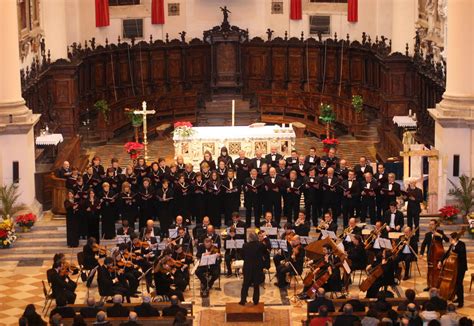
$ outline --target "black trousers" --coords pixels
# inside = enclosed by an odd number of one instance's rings
[[[225,260],[227,276],[232,274],[232,268],[231,266],[232,260],[237,260],[239,259],[239,255],[237,251],[235,249],[233,250],[226,250],[224,258]]]
[[[280,193],[276,194],[271,192],[266,195],[266,199],[264,205],[264,213],[268,212],[267,211],[271,212],[277,224],[280,224],[282,209],[282,202]],[[259,225],[256,224],[257,228]]]
[[[250,281],[249,281],[244,278],[241,291],[241,297],[240,302],[242,303],[246,302],[247,297],[250,286],[253,286],[253,301],[254,305],[259,303],[260,291],[260,286],[254,282]]]
[[[411,209],[407,209],[407,224],[413,231],[413,226],[416,227],[414,228],[419,227],[420,213],[419,211],[412,211]],[[418,229],[416,233],[417,235],[419,234],[419,230]]]
[[[202,266],[198,267],[195,273],[196,275],[199,279],[201,283],[201,290],[210,290],[212,287],[214,283],[218,278],[220,273],[220,266],[216,264],[214,265],[209,267],[205,266]],[[209,283],[207,280],[206,275],[209,271],[210,277]]]
[[[375,200],[371,198],[367,199],[362,199],[360,206],[361,208],[360,216],[361,222],[365,222],[367,217],[371,218],[370,219],[370,223],[374,225],[375,225],[377,218],[375,208]]]
[[[76,295],[73,291],[65,289],[65,290],[60,293],[55,294],[56,303],[59,298],[62,298],[66,300],[67,304],[74,304],[76,299]]]
[[[251,226],[252,218],[252,210],[254,214],[254,216],[255,226],[259,226],[262,213],[262,204],[260,198],[254,195],[248,195],[245,197],[246,219],[246,227],[250,227]]]
[[[456,282],[456,290],[455,292],[458,302],[463,305],[464,303],[464,294],[463,281],[465,274],[466,271],[458,271]]]
[[[289,273],[292,275],[294,275],[294,271],[290,265],[288,265],[280,264],[276,269],[277,274],[278,286],[281,287],[285,286],[288,284],[286,280],[286,274]]]
[[[342,205],[343,223],[344,227],[348,227],[348,220],[352,217],[357,216],[358,208],[357,202],[354,198],[350,200],[343,200]]]

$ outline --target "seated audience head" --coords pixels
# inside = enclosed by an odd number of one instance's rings
[[[50,325],[55,326],[61,326],[62,324],[62,316],[59,314],[57,313],[52,316],[50,321]]]
[[[459,326],[471,326],[473,325],[473,321],[469,318],[467,317],[463,317],[459,319]]]
[[[148,294],[144,294],[142,297],[143,304],[144,303],[150,303],[151,301],[151,296]]]
[[[326,305],[323,305],[319,307],[318,312],[319,317],[327,317],[328,315],[328,309]]]
[[[87,299],[87,306],[92,307],[94,307],[96,303],[95,300],[96,299],[92,296],[89,296]]]
[[[413,302],[415,300],[416,294],[414,290],[412,289],[407,289],[405,292],[405,296],[408,300],[409,302]]]
[[[21,326],[28,326],[28,319],[25,317],[20,317],[19,320],[18,325]]]
[[[179,300],[177,296],[176,295],[172,295],[170,298],[170,302],[172,306],[173,305],[175,306],[179,304]]]
[[[351,304],[348,304],[346,303],[343,308],[343,310],[344,314],[349,315],[353,313],[353,308]]]
[[[96,321],[100,323],[106,321],[106,317],[107,317],[105,312],[103,311],[99,311],[96,316]]]
[[[115,294],[117,295],[114,295],[113,299],[113,303],[115,304],[118,303],[122,303],[123,301],[122,296],[119,294]]]
[[[436,320],[437,319],[434,319],[430,320],[427,324],[427,326],[441,326],[441,325],[440,321]]]
[[[439,297],[439,293],[438,289],[433,287],[434,288],[430,288],[429,292],[429,296],[430,298]]]
[[[81,315],[75,315],[73,321],[72,326],[87,326],[87,323],[85,321],[83,316]]]
[[[235,211],[237,212],[233,212],[231,216],[232,217],[232,221],[236,222],[240,220],[240,216],[239,212]]]
[[[130,311],[129,316],[129,320],[132,321],[137,321],[138,317],[137,313],[133,311]]]
[[[318,287],[317,293],[317,297],[321,297],[321,298],[325,297],[325,292],[324,288],[320,287],[319,289]]]
[[[456,310],[456,306],[452,303],[451,303],[447,305],[447,312],[455,312]]]

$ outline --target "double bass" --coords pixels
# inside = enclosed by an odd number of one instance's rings
[[[440,261],[444,254],[443,240],[441,237],[441,241],[437,240],[435,235],[437,231],[434,231],[432,240],[428,252],[429,252],[427,260],[428,268],[428,280],[427,278],[428,287],[438,287],[440,271],[437,266],[438,262]]]

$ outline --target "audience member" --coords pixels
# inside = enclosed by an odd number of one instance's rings
[[[170,299],[171,304],[170,306],[163,309],[163,316],[176,316],[178,312],[181,312],[185,317],[187,314],[187,309],[180,306],[179,305],[179,300],[177,296],[173,295]]]
[[[353,325],[355,321],[359,322],[360,320],[358,316],[353,315],[353,307],[349,304],[344,304],[343,314],[337,316],[334,320],[334,322],[333,326],[342,326]]]
[[[26,317],[21,317],[20,316],[18,325],[21,326],[28,326],[28,321]]]
[[[365,312],[366,308],[366,307],[365,303],[361,302],[359,299],[359,292],[350,294],[350,299],[344,304],[348,304],[352,305],[354,313],[355,312]],[[341,312],[343,311],[343,306],[338,310]]]
[[[385,313],[391,310],[391,305],[390,303],[386,301],[386,296],[385,292],[380,291],[377,295],[377,299],[374,303],[370,304],[370,308],[374,310],[379,313]]]
[[[178,311],[175,316],[175,318],[173,322],[173,326],[187,326],[188,324],[186,318],[186,313],[185,315],[182,311]]]
[[[378,315],[378,314],[375,310],[371,309],[369,309],[366,314],[366,315],[362,320],[361,322],[362,326],[377,326],[379,322]]]
[[[87,326],[87,323],[85,321],[83,316],[81,315],[76,315],[74,318],[72,325],[73,326]]]
[[[93,298],[92,296],[87,299],[87,306],[80,309],[80,315],[84,317],[85,318],[94,318],[96,317],[99,310],[96,306],[96,303],[94,297]]]
[[[439,296],[439,290],[436,288],[431,288],[429,291],[429,295],[430,299],[427,302],[423,303],[423,310],[426,310],[425,306],[427,303],[431,303],[433,305],[433,309],[437,311],[446,311],[447,307],[447,301]]]
[[[427,326],[441,326],[441,323],[437,320],[432,320],[428,322]]]
[[[59,296],[56,300],[56,307],[52,310],[50,314],[50,318],[56,314],[58,314],[63,318],[72,318],[75,316],[75,312],[73,308],[67,306],[67,302],[65,297],[63,296]]]
[[[36,326],[48,325],[47,324],[36,311],[34,304],[28,304],[26,307],[22,317],[26,317],[27,323],[29,326],[35,325]]]
[[[142,325],[137,322],[138,318],[138,316],[136,312],[132,311],[129,313],[129,317],[127,322],[124,322],[119,325],[124,326],[135,326]]]
[[[456,308],[454,304],[448,304],[446,313],[442,317],[441,315],[440,321],[442,326],[455,326],[459,324],[460,315],[456,312]]]
[[[96,321],[92,324],[95,325],[107,325],[105,326],[111,325],[109,321],[107,320],[107,316],[105,312],[103,311],[99,311],[96,316]]]
[[[316,297],[314,300],[308,302],[308,306],[307,308],[309,312],[318,312],[319,308],[324,305],[327,308],[328,312],[334,312],[335,308],[333,302],[325,297],[325,291],[322,287],[317,290]]]
[[[424,304],[424,309],[420,314],[420,316],[423,320],[424,324],[427,324],[429,321],[434,320],[438,320],[440,317],[440,315],[438,311],[436,311],[435,305],[431,302],[427,302],[425,306]]]
[[[326,326],[328,322],[332,322],[332,318],[328,316],[328,308],[324,305],[323,305],[319,307],[318,312],[318,316],[315,317],[311,319],[310,326]]]
[[[461,317],[463,318],[460,318],[459,322],[459,326],[473,326],[473,322],[470,318],[466,317]]]
[[[107,308],[107,316],[110,317],[128,317],[130,312],[129,309],[123,306],[122,303],[123,300],[121,295],[118,294],[113,297],[113,306]]]
[[[160,316],[160,314],[158,310],[150,304],[151,302],[151,297],[148,295],[144,295],[142,299],[142,304],[139,305],[134,308],[134,310],[140,318],[141,317],[151,317]]]
[[[408,304],[413,303],[416,307],[417,310],[419,310],[419,305],[415,302],[416,294],[414,290],[412,289],[407,289],[405,292],[405,294],[406,300],[399,304],[397,310],[398,311],[406,311],[407,309]]]
[[[53,326],[62,326],[62,318],[60,314],[57,313],[53,315],[52,316],[50,319],[50,325]]]

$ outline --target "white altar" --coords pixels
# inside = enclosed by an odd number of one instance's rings
[[[186,163],[192,163],[195,170],[199,170],[199,164],[203,159],[203,155],[205,151],[209,151],[212,155],[213,159],[216,160],[220,154],[221,147],[226,146],[230,155],[233,159],[237,158],[240,150],[244,150],[246,157],[253,158],[257,150],[261,150],[265,154],[269,153],[271,147],[276,146],[279,152],[284,156],[289,156],[295,145],[296,136],[292,127],[284,127],[277,125],[267,125],[252,127],[248,126],[220,127],[192,127],[195,132],[192,136],[183,138],[177,135],[173,136],[175,151],[175,156],[182,155]]]

